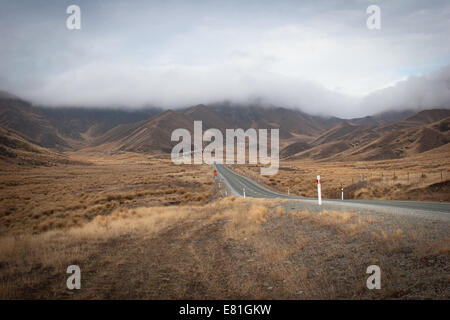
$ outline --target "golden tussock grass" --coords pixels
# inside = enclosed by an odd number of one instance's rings
[[[448,186],[436,186],[429,190],[432,185],[450,181],[450,147],[438,153],[425,153],[402,159],[370,161],[314,161],[309,159],[299,160],[281,160],[278,172],[275,176],[263,176],[259,175],[260,168],[255,165],[238,165],[234,167],[236,171],[253,179],[275,191],[285,193],[289,190],[291,194],[308,197],[316,197],[316,176],[321,175],[323,196],[327,198],[340,198],[340,191],[343,186],[346,199],[380,199],[428,201],[450,201]]]
[[[0,298],[30,297],[53,298],[66,298],[64,289],[65,269],[69,264],[80,264],[85,275],[85,289],[79,292],[79,297],[190,298],[369,298],[371,293],[364,290],[365,270],[361,266],[380,263],[386,279],[390,279],[378,297],[393,297],[410,284],[414,277],[400,281],[397,275],[402,267],[395,263],[400,256],[406,266],[412,265],[411,274],[421,272],[424,283],[431,281],[420,261],[436,261],[449,254],[448,238],[430,239],[429,233],[421,233],[405,224],[400,228],[387,223],[386,217],[360,215],[354,212],[324,210],[320,212],[302,211],[285,213],[284,201],[274,200],[228,197],[207,204],[176,207],[157,206],[153,207],[117,208],[107,215],[98,216],[80,226],[64,230],[52,230],[41,234],[4,237],[0,239]],[[112,295],[104,288],[118,281],[121,287]],[[424,294],[437,294],[430,289]],[[123,274],[127,274],[127,281],[123,282]],[[150,272],[142,274],[143,267]]]
[[[15,166],[6,166],[1,168],[0,189],[0,235],[44,232],[50,230],[71,228],[90,221],[100,215],[107,215],[119,208],[134,208],[142,206],[202,205],[212,200],[211,187],[213,179],[210,167],[205,165],[189,167],[189,170],[172,164],[169,160],[154,160],[138,155],[124,155],[113,157],[74,155],[77,159],[91,162],[91,165],[61,165],[49,167],[37,167],[27,166],[19,168]]]
[[[267,221],[268,210],[275,207],[278,203],[265,200],[252,200],[233,197],[229,197],[203,206],[164,207],[140,207],[132,209],[120,208],[114,210],[108,215],[97,216],[90,221],[83,224],[66,230],[53,230],[34,235],[6,236],[0,238],[0,266],[5,266],[0,271],[0,279],[4,280],[0,286],[0,297],[5,298],[12,297],[12,288],[16,284],[27,286],[36,286],[43,279],[34,279],[28,275],[32,270],[49,268],[54,272],[75,263],[81,263],[94,254],[99,254],[97,246],[127,235],[141,235],[149,239],[178,225],[192,223],[194,228],[219,221],[225,221],[224,233],[228,238],[239,239],[260,232],[260,226]],[[272,206],[264,206],[270,203]]]
[[[375,218],[371,217],[361,217],[354,213],[349,211],[335,211],[323,210],[318,213],[312,213],[308,211],[292,212],[290,214],[291,216],[302,219],[308,219],[312,223],[316,224],[322,227],[328,227],[348,234],[349,235],[354,235],[364,231],[369,224],[373,224],[375,222]]]
[[[230,209],[225,212],[224,216],[231,218],[231,222],[226,225],[225,229],[228,237],[236,239],[240,239],[244,236],[248,236],[256,233],[260,231],[260,225],[267,222],[267,213],[268,211],[266,207],[259,205],[252,205],[244,214],[242,211],[234,209]]]
[[[355,212],[325,210],[318,212],[303,210],[292,212],[289,201],[232,197],[214,198],[212,170],[209,166],[176,167],[164,159],[137,158],[124,154],[119,156],[91,159],[93,165],[58,166],[50,168],[25,168],[20,171],[5,169],[0,184],[1,203],[0,223],[0,298],[78,298],[209,299],[396,298],[450,297],[441,284],[446,282],[438,270],[446,270],[449,252],[448,224],[410,218],[396,218],[386,214],[363,215]],[[375,294],[365,290],[365,266],[379,263],[385,276],[383,289]],[[66,267],[72,264],[81,265],[83,289],[69,295],[65,289]],[[276,187],[288,182],[284,173],[272,179]],[[289,170],[294,181],[304,178]],[[340,169],[334,168],[337,177]],[[398,276],[407,272],[407,277]]]

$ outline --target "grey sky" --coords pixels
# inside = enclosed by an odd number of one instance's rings
[[[260,97],[276,105],[301,108],[307,112],[348,116],[358,116],[393,108],[419,108],[435,106],[449,107],[450,59],[450,1],[391,0],[387,1],[167,1],[102,1],[96,0],[6,1],[0,0],[0,87],[38,103],[57,105],[124,106],[137,107],[148,104],[169,108],[185,107],[192,104],[214,102],[226,99],[243,102]],[[66,30],[66,7],[74,3],[81,7],[82,30]],[[381,30],[367,30],[366,25],[366,9],[371,3],[381,6]]]

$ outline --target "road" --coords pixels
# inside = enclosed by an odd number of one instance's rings
[[[428,214],[432,213],[444,215],[448,218],[450,214],[450,203],[405,201],[371,200],[346,200],[342,201],[337,199],[323,199],[321,208],[332,209],[340,208],[341,209],[362,209],[366,208],[379,211],[414,214]],[[227,190],[228,194],[243,197],[245,188],[245,196],[257,198],[278,198],[291,200],[295,203],[291,209],[304,209],[305,207],[318,206],[316,198],[306,198],[277,193],[262,186],[250,179],[236,173],[222,164],[216,164],[215,166],[221,179],[224,183]]]

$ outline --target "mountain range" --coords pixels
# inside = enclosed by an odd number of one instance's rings
[[[439,148],[450,148],[450,109],[435,108],[418,112],[406,111],[397,112],[393,111],[361,118],[345,119],[309,115],[298,110],[256,104],[246,105],[238,105],[227,102],[208,105],[200,105],[178,110],[165,110],[154,108],[131,110],[105,108],[101,109],[76,107],[66,108],[55,108],[35,106],[20,98],[0,91],[0,158],[11,162],[22,152],[53,153],[63,156],[65,151],[90,150],[112,153],[119,153],[125,151],[143,153],[169,153],[176,142],[170,141],[171,132],[178,128],[185,128],[192,131],[194,120],[202,120],[203,129],[216,128],[223,132],[227,129],[238,128],[278,128],[280,132],[280,157],[285,159],[376,160],[401,158]]]

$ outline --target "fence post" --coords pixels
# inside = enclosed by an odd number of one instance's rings
[[[321,205],[322,204],[321,193],[321,184],[320,175],[317,175],[317,181],[318,197],[318,205]]]

